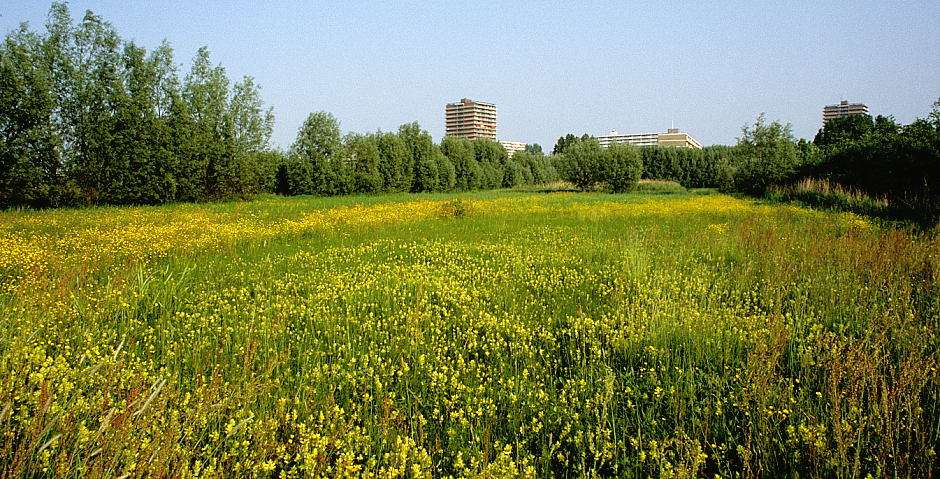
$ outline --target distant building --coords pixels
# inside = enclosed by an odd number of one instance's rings
[[[638,146],[653,146],[657,145],[658,139],[658,133],[630,134],[621,134],[614,130],[613,130],[604,136],[598,136],[597,138],[601,146],[605,148],[615,143],[623,143]]]
[[[509,157],[512,157],[514,153],[520,151],[524,151],[527,145],[526,143],[501,140],[499,142],[504,148],[507,152]]]
[[[867,105],[860,103],[850,103],[844,99],[838,104],[825,106],[823,110],[823,122],[824,124],[831,119],[863,114],[868,114],[869,112]]]
[[[597,139],[602,147],[607,147],[612,144],[617,143],[622,143],[637,146],[669,146],[687,148],[701,149],[702,145],[695,139],[686,133],[682,132],[678,129],[672,128],[663,133],[621,134],[615,131],[611,131],[608,135],[600,136]]]
[[[495,104],[476,101],[464,98],[460,102],[447,104],[445,108],[445,130],[447,136],[451,136],[470,139],[484,138],[496,141],[497,135],[497,113]]]
[[[669,146],[687,148],[702,149],[703,147],[698,141],[686,133],[678,131],[680,129],[671,128],[665,133],[661,133],[657,135],[657,146]]]

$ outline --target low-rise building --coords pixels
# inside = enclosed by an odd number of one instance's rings
[[[638,146],[656,146],[658,139],[658,133],[627,134],[621,134],[615,130],[611,130],[607,135],[599,136],[597,138],[601,146],[605,148],[615,143],[623,143]]]
[[[677,129],[671,128],[665,133],[661,133],[657,135],[657,146],[668,146],[684,148],[702,149],[703,147],[699,142],[688,134],[680,131]]]
[[[670,128],[664,133],[621,134],[616,131],[612,131],[606,135],[596,137],[602,147],[607,147],[612,144],[617,143],[628,144],[641,147],[646,146],[666,146],[701,149],[702,145],[695,139],[688,134],[674,128]]]
[[[527,145],[526,143],[509,141],[503,140],[498,141],[504,148],[507,152],[509,157],[512,157],[514,153],[520,151],[524,151]]]

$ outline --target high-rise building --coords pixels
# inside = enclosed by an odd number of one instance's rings
[[[702,145],[695,139],[688,134],[680,131],[679,129],[671,128],[664,133],[621,134],[615,131],[611,131],[608,135],[600,136],[597,139],[602,147],[607,147],[612,144],[617,143],[623,143],[638,146],[670,146],[677,147],[701,149]]]
[[[825,123],[832,119],[862,114],[868,114],[869,111],[867,105],[860,103],[850,103],[843,99],[839,104],[825,106],[823,110],[823,123]]]
[[[476,101],[464,98],[460,102],[447,104],[445,108],[445,135],[471,139],[482,138],[490,139],[495,141],[497,137],[497,113],[495,104]]]
[[[514,153],[520,151],[524,151],[526,147],[526,143],[502,140],[498,142],[504,147],[507,152],[509,157],[512,157]]]

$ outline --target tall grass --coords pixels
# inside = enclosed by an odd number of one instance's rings
[[[935,226],[940,218],[940,205],[937,198],[925,197],[909,197],[905,196],[890,198],[886,196],[874,197],[860,190],[845,187],[825,179],[805,178],[792,185],[772,188],[768,195],[772,199],[790,202],[795,202],[812,207],[851,212],[863,215],[885,219],[914,222],[928,228]]]
[[[341,198],[265,198],[251,203],[0,213],[0,476],[57,476],[497,477],[702,476],[928,477],[936,472],[940,424],[940,241],[935,233],[914,233],[871,224],[860,216],[767,205],[720,195],[485,192],[465,195],[405,195]]]

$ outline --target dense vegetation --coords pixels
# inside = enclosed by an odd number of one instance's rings
[[[924,219],[935,222],[940,220],[940,99],[926,119],[918,119],[908,125],[900,125],[892,117],[860,115],[830,121],[817,135],[813,142],[817,150],[818,159],[809,163],[802,173],[806,177],[820,178],[848,189],[887,201],[887,214],[918,220]]]
[[[250,76],[231,86],[223,67],[212,64],[207,48],[199,49],[188,74],[180,80],[172,48],[166,43],[151,52],[121,38],[109,23],[89,11],[75,26],[65,4],[53,3],[44,33],[32,32],[26,24],[6,36],[0,48],[0,208],[15,206],[41,207],[92,204],[149,204],[243,198],[262,192],[324,195],[402,191],[445,191],[498,188],[556,180],[554,169],[536,145],[511,159],[497,142],[454,140],[438,146],[417,124],[403,124],[397,133],[351,134],[342,139],[336,119],[325,113],[311,113],[287,154],[270,149],[274,113],[263,105],[258,87]]]
[[[909,125],[900,125],[890,117],[861,115],[832,120],[821,129],[812,143],[794,138],[789,125],[774,121],[768,123],[761,114],[753,125],[744,127],[735,147],[712,146],[701,149],[651,147],[639,148],[643,178],[675,181],[688,188],[715,188],[725,191],[797,201],[810,205],[841,209],[890,218],[915,221],[930,228],[940,219],[940,189],[937,184],[940,173],[940,100],[926,119],[917,119]],[[606,183],[613,172],[594,138],[569,134],[558,139],[555,148],[563,177],[580,188],[590,189]]]
[[[250,203],[0,212],[0,476],[114,477],[348,477],[715,477],[928,477],[936,472],[940,430],[940,262],[938,237],[882,228],[856,216],[769,205],[721,195],[528,194],[506,191],[452,195],[264,198]]]
[[[266,153],[273,123],[271,111],[263,107],[258,88],[249,76],[232,86],[222,67],[212,65],[207,48],[199,49],[189,73],[180,81],[171,47],[165,43],[150,53],[131,42],[123,41],[109,23],[90,12],[75,26],[65,5],[57,2],[51,9],[43,36],[24,26],[6,36],[0,49],[0,208],[13,205],[44,206],[79,204],[125,204],[204,200],[244,196],[263,190],[270,155]]]
[[[447,137],[437,146],[429,134],[416,123],[402,125],[397,133],[350,134],[341,139],[338,121],[329,113],[319,112],[310,115],[300,130],[296,141],[276,173],[278,193],[291,195],[300,194],[335,195],[355,193],[402,192],[443,192],[501,188],[545,183],[557,180],[554,164],[543,155],[519,151],[510,158],[499,143],[483,139],[471,140]]]

